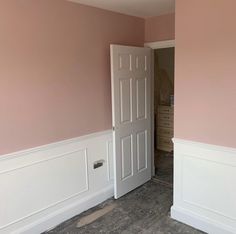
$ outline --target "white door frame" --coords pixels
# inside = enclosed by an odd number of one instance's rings
[[[151,144],[152,164],[152,176],[156,175],[155,174],[154,154],[155,152],[154,145],[154,49],[158,49],[165,48],[175,47],[175,40],[166,40],[162,41],[159,41],[147,43],[144,44],[144,47],[148,47],[152,49],[153,49],[152,53],[151,68],[151,99],[150,97],[151,103]]]

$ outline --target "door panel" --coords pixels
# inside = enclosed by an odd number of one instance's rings
[[[137,114],[136,118],[138,119],[142,119],[146,118],[146,106],[147,108],[146,99],[146,89],[147,91],[146,82],[146,78],[139,78],[141,79],[136,79],[136,97],[137,103],[136,101],[137,109]]]
[[[145,71],[147,70],[147,56],[139,55],[137,55],[135,56],[136,60],[136,70]]]
[[[124,123],[130,122],[133,120],[131,119],[132,115],[132,79],[120,79],[120,108],[121,120],[121,124]]]
[[[142,131],[144,132],[137,133],[137,156],[138,172],[147,168],[147,146],[146,148],[147,142],[147,136],[146,131]]]
[[[114,179],[115,185],[115,197],[116,199],[146,182],[151,179],[151,153],[150,149],[151,145],[150,134],[151,121],[150,116],[150,83],[151,74],[150,70],[151,50],[147,48],[131,47],[125,46],[111,45],[111,66],[112,88],[112,111],[113,131],[114,153],[114,171],[115,175]]]
[[[118,59],[119,65],[119,70],[125,70],[123,71],[127,70],[125,71],[129,70],[128,71],[132,69],[131,62],[131,57],[129,53],[125,54],[127,53],[122,53],[118,55],[119,57],[119,61]]]
[[[133,165],[132,160],[133,162],[132,143],[133,145],[132,138],[132,134],[121,139],[121,143],[122,151],[121,149],[122,158],[121,156],[122,164],[122,180],[124,180],[133,175]]]

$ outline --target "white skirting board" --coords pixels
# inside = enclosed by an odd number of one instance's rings
[[[172,218],[192,226],[196,228],[211,234],[229,234],[236,233],[236,153],[236,149],[231,148],[200,143],[178,139],[174,139],[174,203],[171,209],[171,214]]]
[[[6,155],[0,156],[0,234],[19,233],[40,233],[51,228],[68,219],[100,203],[114,195],[113,176],[112,131],[105,131],[89,135],[48,145]],[[96,169],[93,168],[94,161],[103,160],[104,165]]]

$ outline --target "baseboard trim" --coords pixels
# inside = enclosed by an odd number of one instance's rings
[[[171,218],[180,222],[184,223],[197,229],[205,232],[211,234],[234,234],[235,232],[236,231],[227,226],[217,223],[212,220],[211,220],[206,217],[200,216],[185,209],[183,209],[179,207],[172,206],[171,209]]]
[[[41,233],[45,231],[45,230],[49,230],[55,227],[61,223],[87,210],[93,207],[114,196],[114,187],[115,186],[111,185],[110,186],[90,195],[87,197],[83,199],[79,199],[71,204],[62,208],[61,209],[49,214],[45,217],[27,225],[20,229],[14,231],[14,233],[30,234],[35,233]]]

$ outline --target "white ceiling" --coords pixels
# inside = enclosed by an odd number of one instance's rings
[[[136,16],[144,18],[161,15],[164,14],[171,13],[175,11],[175,0],[68,0],[75,2],[104,9],[113,11],[129,15]]]

